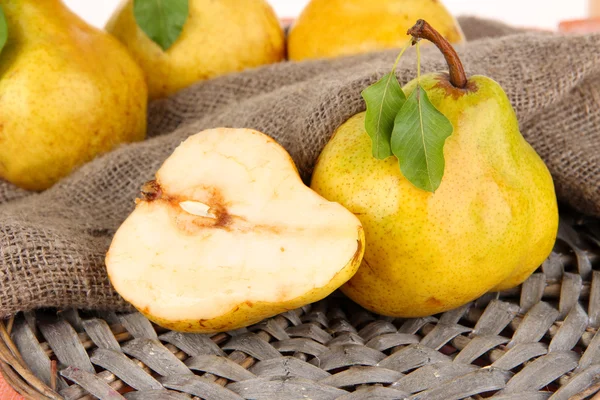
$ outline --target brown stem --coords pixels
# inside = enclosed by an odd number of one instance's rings
[[[450,76],[450,83],[457,88],[465,88],[467,84],[467,78],[461,61],[457,53],[448,41],[428,23],[425,20],[419,19],[415,25],[408,30],[407,34],[412,35],[415,40],[421,39],[425,39],[437,46],[444,56],[449,68]]]

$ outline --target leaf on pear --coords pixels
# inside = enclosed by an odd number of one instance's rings
[[[434,192],[440,186],[445,167],[443,149],[446,139],[453,133],[453,127],[451,123],[430,101],[425,91],[419,84],[408,98],[396,117],[391,142],[392,152],[399,160],[400,168],[404,176],[415,186],[423,190]]]
[[[1,52],[5,45],[7,41],[8,37],[8,28],[6,20],[5,15],[2,8],[0,6],[0,52]]]
[[[372,141],[372,152],[374,157],[378,159],[384,159],[392,155],[390,143],[392,133],[394,126],[394,119],[406,100],[406,97],[395,75],[394,70],[384,76],[374,84],[363,90],[361,94],[365,101],[366,105],[365,128]]]
[[[134,0],[134,6],[133,11],[136,22],[143,32],[153,41],[157,44],[165,51],[177,40],[180,35],[188,16],[189,9],[188,0]]]

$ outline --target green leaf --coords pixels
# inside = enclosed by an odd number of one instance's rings
[[[406,96],[402,90],[393,70],[384,76],[374,84],[363,90],[361,94],[366,103],[366,107],[365,128],[372,141],[372,152],[374,157],[378,159],[384,159],[392,155],[390,141],[394,125],[394,119],[406,100]]]
[[[419,84],[409,97],[396,117],[391,142],[393,154],[399,159],[400,168],[403,174],[412,184],[421,189],[431,192],[435,192],[441,183],[444,172],[445,164],[443,149],[446,139],[453,133],[453,127],[451,123],[430,101],[425,91]]]
[[[8,37],[8,29],[6,20],[5,15],[1,7],[0,8],[0,52],[1,52],[5,45],[7,41]]]
[[[165,52],[176,41],[179,36],[188,17],[189,6],[188,5],[188,0],[134,0],[134,16],[138,25],[147,36],[161,47]]]

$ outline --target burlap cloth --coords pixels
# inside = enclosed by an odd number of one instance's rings
[[[43,307],[70,307],[122,310],[128,306],[111,288],[104,269],[104,256],[114,232],[132,209],[141,185],[148,180],[181,141],[203,129],[222,126],[255,128],[273,137],[290,152],[304,179],[308,180],[315,160],[335,129],[349,117],[365,108],[359,92],[391,69],[397,50],[334,60],[299,63],[281,63],[200,83],[168,99],[151,104],[149,112],[149,139],[143,142],[124,146],[89,163],[48,191],[35,194],[17,189],[5,182],[0,182],[0,318],[20,311]],[[505,89],[517,112],[523,134],[543,158],[553,174],[559,199],[590,215],[600,216],[600,34],[583,36],[562,36],[557,34],[522,32],[494,22],[462,17],[460,22],[470,42],[457,48],[469,74],[484,74],[498,81]],[[436,49],[426,49],[423,56],[423,72],[446,69],[440,54]],[[406,54],[396,74],[402,84],[415,77],[415,54]]]

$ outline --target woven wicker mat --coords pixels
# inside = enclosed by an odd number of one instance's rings
[[[537,272],[519,288],[499,294],[489,294],[459,309],[427,318],[405,320],[381,317],[365,311],[337,293],[318,303],[276,317],[245,329],[213,335],[186,334],[160,329],[139,314],[85,313],[76,310],[27,312],[0,324],[0,367],[7,381],[27,398],[44,399],[222,399],[416,399],[438,400],[491,398],[504,400],[577,399],[600,398],[600,271],[596,271],[600,265],[600,221],[562,210],[560,234],[554,252]]]

